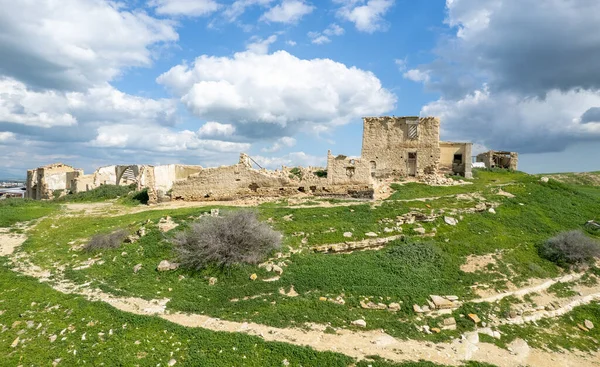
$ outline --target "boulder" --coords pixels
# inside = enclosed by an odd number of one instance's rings
[[[468,314],[468,317],[476,324],[480,323],[481,321],[481,319],[477,316],[479,315],[473,314]]]
[[[541,176],[540,181],[544,183],[548,183],[549,182],[549,178],[547,177],[542,177]]]
[[[443,325],[445,326],[449,326],[456,325],[456,319],[455,321],[454,317],[450,317],[443,320]]]
[[[425,228],[421,227],[418,227],[413,229],[416,233],[421,234],[425,234],[426,232]]]
[[[454,307],[454,306],[453,302],[449,301],[449,300],[439,296],[435,295],[430,295],[431,300],[437,309],[449,309]]]
[[[400,310],[401,309],[401,305],[398,303],[390,303],[388,307],[388,310],[394,312],[396,312]]]
[[[351,238],[353,235],[353,233],[351,232],[344,232],[343,235],[343,237],[347,238]]]
[[[424,312],[421,307],[422,306],[420,306],[416,304],[414,304],[413,307],[414,312],[418,313],[422,313]]]
[[[456,226],[458,223],[458,222],[455,218],[447,216],[445,216],[444,219],[445,223],[452,226]]]
[[[352,325],[360,327],[365,327],[367,326],[366,321],[362,319],[359,319],[351,322]]]
[[[496,214],[496,212],[494,208],[490,208],[489,210],[488,208],[488,212],[492,214]]]
[[[172,270],[176,270],[179,266],[179,264],[177,263],[172,263],[167,260],[162,260],[157,267],[157,269],[160,273],[161,272]]]
[[[586,319],[584,322],[585,327],[590,330],[594,328],[594,323],[593,325],[592,321]]]

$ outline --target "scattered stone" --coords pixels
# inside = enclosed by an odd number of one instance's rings
[[[426,305],[422,306],[421,307],[421,308],[424,313],[430,312],[431,310],[429,306],[424,306]]]
[[[328,299],[330,302],[335,303],[340,305],[344,305],[345,303],[345,301],[343,297],[341,296],[339,296],[334,299]]]
[[[134,273],[138,273],[141,269],[142,268],[142,264],[138,264],[134,266],[133,271]]]
[[[351,232],[344,232],[343,235],[343,237],[347,238],[351,238],[353,235],[353,233]]]
[[[594,323],[593,325],[592,321],[586,319],[584,322],[585,327],[590,330],[594,328]]]
[[[170,270],[174,270],[178,269],[179,265],[178,263],[172,263],[167,260],[162,260],[157,267],[157,270],[160,272],[168,271]]]
[[[443,325],[445,326],[449,326],[456,325],[456,321],[454,317],[450,317],[443,320]]]
[[[384,230],[385,233],[389,233],[394,232],[394,229],[392,228],[385,227]]]
[[[255,281],[257,278],[257,274],[253,273],[254,274],[251,274],[249,278],[251,279],[249,280]]]
[[[286,295],[286,296],[291,297],[297,297],[299,295],[295,290],[293,285],[292,285],[289,292]]]
[[[11,347],[12,348],[18,347],[17,346],[20,340],[20,337],[18,337],[12,342]]]
[[[272,271],[273,271],[280,275],[283,273],[283,269],[279,266],[277,265],[273,265],[272,267]]]
[[[530,348],[526,341],[522,339],[518,338],[511,342],[508,346],[510,352],[511,350],[511,354],[517,355],[525,357],[529,354],[530,350]]]
[[[462,338],[472,344],[475,345],[479,343],[479,335],[477,331],[472,331],[474,332],[469,332],[462,335]]]
[[[431,331],[434,333],[439,334],[441,331],[442,330],[436,327],[433,328],[431,328]]]
[[[430,327],[428,325],[424,325],[422,328],[423,331],[427,334],[431,334]]]
[[[372,232],[365,233],[365,236],[370,237],[375,237],[379,236],[375,233],[373,232]]]
[[[458,301],[459,297],[458,296],[450,295],[449,296],[445,296],[445,298],[451,301]]]
[[[496,212],[494,208],[490,208],[489,210],[488,208],[489,213],[494,214],[496,214]]]
[[[481,321],[481,319],[477,316],[479,315],[473,314],[468,314],[468,317],[476,324],[480,323]]]
[[[421,227],[418,227],[413,229],[416,233],[421,234],[421,235],[426,233],[426,232],[425,228]]]
[[[449,300],[439,296],[435,295],[431,295],[430,297],[435,306],[435,308],[440,309],[449,309],[454,307],[454,304],[450,301]]]
[[[456,226],[458,223],[458,222],[455,218],[446,216],[444,218],[445,223],[452,226]]]
[[[394,312],[396,312],[400,310],[401,309],[401,305],[398,303],[390,303],[388,307],[388,310]]]
[[[319,301],[327,301],[327,298],[322,296],[320,298],[319,296]]]
[[[544,183],[548,183],[549,182],[549,178],[547,177],[541,177],[540,181]]]
[[[162,218],[159,220],[158,227],[161,232],[167,232],[179,226],[179,224],[175,223],[170,216],[165,217],[167,218]]]
[[[352,325],[362,327],[366,327],[366,321],[362,319],[359,319],[351,322]]]
[[[175,365],[177,361],[174,359],[172,359],[168,361],[168,366],[171,367]]]
[[[219,209],[211,209],[210,215],[213,217],[218,217],[219,215]]]
[[[577,327],[583,331],[588,332],[589,332],[589,329],[584,326],[581,324],[577,324]]]
[[[142,237],[146,235],[146,228],[144,227],[140,227],[140,229],[138,229],[137,234],[140,237]]]
[[[422,306],[420,306],[416,304],[414,304],[413,307],[414,312],[418,313],[422,313],[424,312],[421,307]]]
[[[293,214],[288,214],[290,215],[287,215],[281,218],[284,220],[287,221],[293,221]]]
[[[215,277],[210,277],[208,281],[209,286],[214,286],[217,282],[219,280]]]
[[[286,359],[285,358],[282,362],[282,365],[287,367],[288,366],[290,365],[290,362]]]

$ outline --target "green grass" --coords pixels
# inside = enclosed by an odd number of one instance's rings
[[[55,202],[99,202],[113,199],[129,197],[125,202],[131,202],[132,200],[136,200],[138,204],[143,200],[142,195],[138,196],[135,192],[136,185],[134,184],[126,186],[112,185],[103,185],[88,191],[65,195],[59,198],[55,198]],[[147,202],[147,194],[146,196],[146,204]]]
[[[61,294],[33,279],[17,275],[4,267],[0,267],[0,316],[0,324],[3,328],[0,338],[0,353],[3,365],[9,366],[24,365],[49,365],[58,358],[61,366],[90,365],[127,366],[141,365],[146,366],[166,365],[170,359],[175,359],[178,366],[280,366],[286,358],[291,366],[347,366],[353,362],[349,357],[329,352],[317,352],[311,349],[282,343],[266,342],[259,338],[236,333],[213,332],[201,329],[186,328],[155,317],[138,316],[119,311],[104,303],[87,301],[81,297]],[[14,348],[10,346],[18,337],[20,341]],[[49,341],[52,335],[58,336],[54,342]]]
[[[557,297],[562,298],[568,298],[577,295],[577,292],[573,291],[572,287],[576,284],[572,282],[569,282],[565,283],[556,283],[549,287],[547,292],[555,294]]]
[[[44,201],[38,201],[27,199],[8,198],[10,199],[0,200],[0,227],[9,227],[15,224],[15,223],[29,221],[49,215],[58,208],[58,205]]]

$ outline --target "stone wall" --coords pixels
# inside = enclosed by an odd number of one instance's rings
[[[362,159],[369,162],[372,171],[377,178],[395,177],[411,175],[420,176],[426,174],[436,174],[440,159],[439,136],[440,119],[433,117],[420,118],[416,117],[366,117],[364,121],[363,132]]]
[[[358,184],[371,185],[372,183],[371,169],[369,161],[361,158],[350,158],[342,155],[334,156],[328,150],[327,165],[327,181],[328,185],[353,185]]]
[[[76,179],[81,175],[83,175],[83,171],[61,163],[56,163],[27,171],[26,196],[27,198],[39,200],[53,198],[55,190],[60,190],[66,192],[71,190]]]
[[[514,152],[502,151],[497,151],[491,150],[480,154],[476,157],[477,162],[483,162],[488,169],[493,168],[503,168],[513,170],[517,170],[518,166],[518,153]]]
[[[440,155],[439,172],[445,174],[459,174],[467,178],[472,178],[472,143],[452,142],[439,142],[440,150]]]
[[[195,166],[189,165],[171,164],[169,165],[165,165],[155,166],[154,169],[155,186],[156,190],[164,194],[170,191],[174,182],[178,180],[187,179],[188,177],[201,171],[202,167],[197,165]]]

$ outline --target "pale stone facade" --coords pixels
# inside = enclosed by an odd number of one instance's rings
[[[440,154],[439,173],[448,174],[458,174],[463,176],[466,178],[472,178],[472,143],[450,142],[440,142]]]
[[[476,157],[477,162],[483,162],[488,169],[493,168],[501,168],[513,170],[517,170],[518,166],[518,153],[514,152],[502,151],[497,151],[491,150],[480,154]]]
[[[370,163],[371,169],[374,173],[374,177],[379,178],[406,176],[419,176],[436,173],[440,160],[439,133],[440,119],[433,117],[368,117],[364,118],[362,152],[361,158]]]
[[[328,150],[327,169],[327,185],[367,184],[372,185],[372,174],[370,164],[367,160],[360,158],[350,158],[342,155],[334,156]]]
[[[83,174],[83,170],[77,169],[61,163],[55,163],[27,171],[26,198],[40,200],[53,198],[55,191],[59,190],[66,193],[72,189],[75,179]]]

